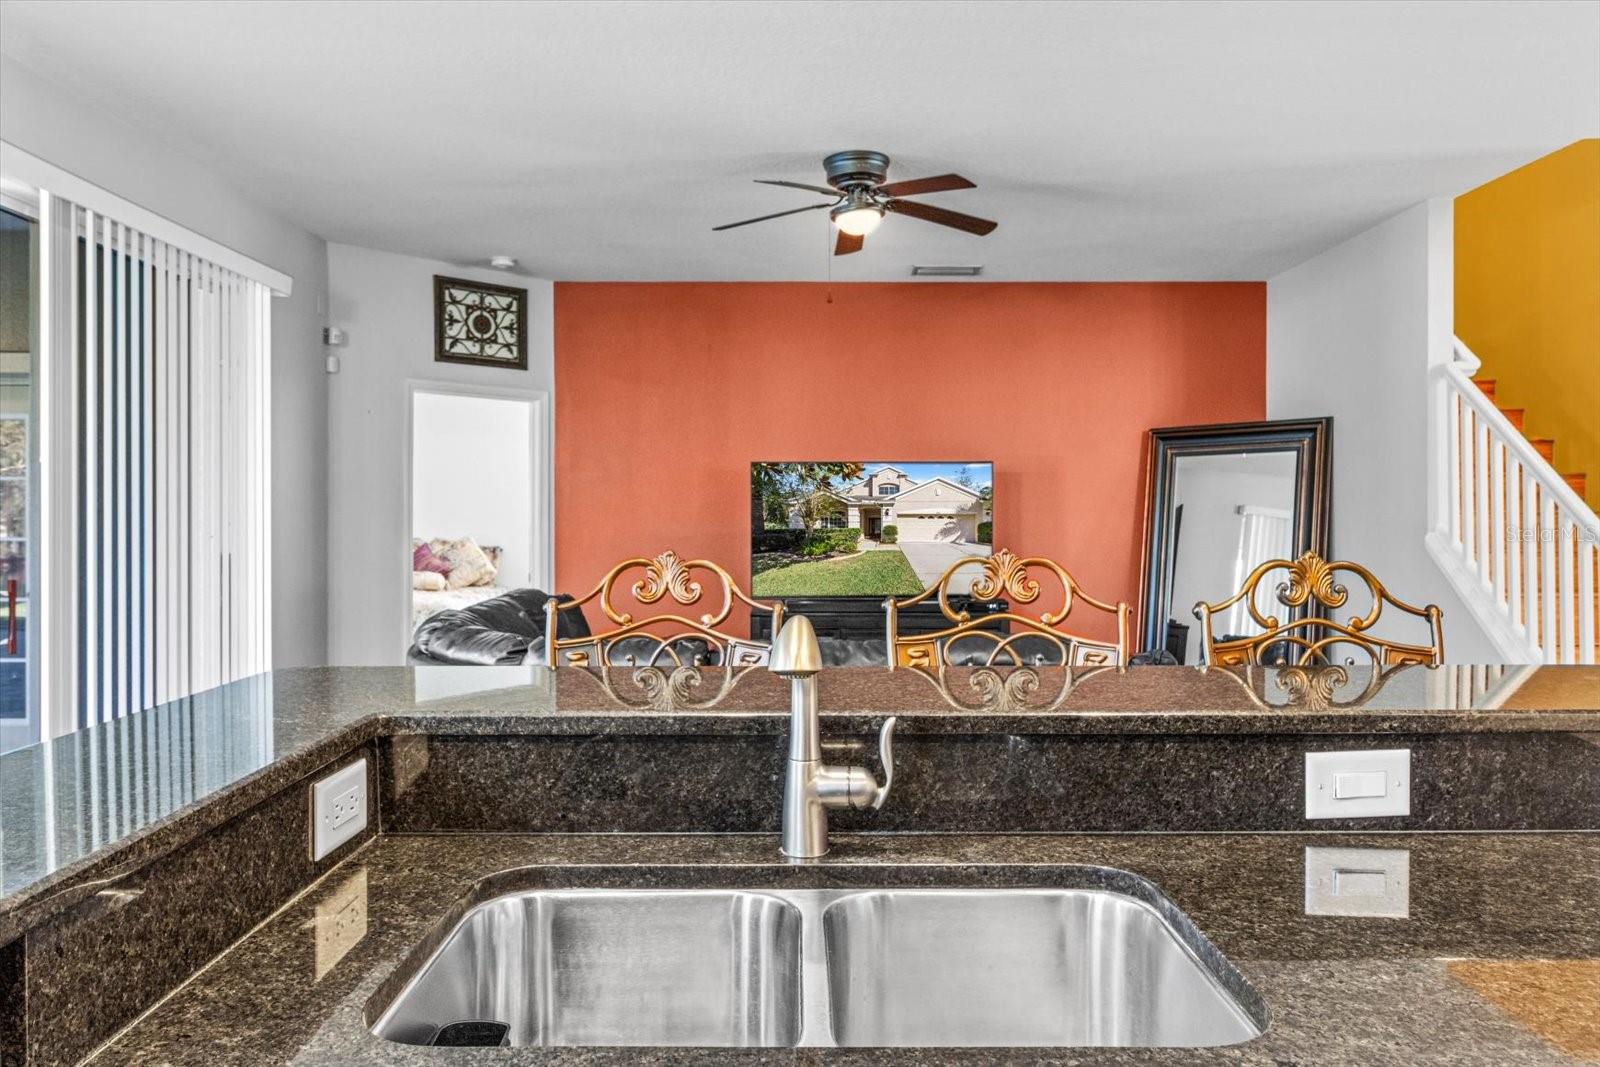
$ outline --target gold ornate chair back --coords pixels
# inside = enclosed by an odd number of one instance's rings
[[[1349,561],[1327,562],[1313,552],[1294,560],[1280,559],[1264,562],[1251,572],[1240,591],[1220,603],[1198,603],[1194,611],[1201,623],[1207,663],[1214,666],[1280,664],[1300,667],[1357,663],[1354,655],[1337,656],[1340,650],[1362,651],[1377,666],[1408,664],[1440,665],[1443,655],[1442,614],[1437,606],[1416,607],[1393,596],[1367,568]],[[1429,643],[1408,643],[1378,637],[1371,632],[1387,606],[1427,622]],[[1241,603],[1259,633],[1217,640],[1214,631],[1217,617]],[[1343,623],[1332,616],[1350,601],[1350,586],[1338,579],[1351,574],[1365,587],[1371,603],[1364,614],[1351,614]],[[1283,572],[1272,587],[1276,608],[1270,601],[1264,608],[1257,595],[1262,584],[1273,572]],[[1280,606],[1300,615],[1280,620]]]
[[[670,549],[655,558],[635,557],[616,564],[588,594],[576,599],[546,602],[545,659],[551,669],[561,665],[591,667],[620,663],[633,666],[675,667],[688,666],[681,650],[685,639],[699,639],[716,652],[721,666],[734,668],[766,665],[771,644],[724,632],[736,603],[772,615],[771,633],[776,634],[783,623],[782,604],[768,605],[748,598],[724,567],[706,559],[682,560]],[[584,636],[558,638],[558,616],[563,612],[582,611],[585,605],[596,601],[610,629]],[[663,604],[663,611],[638,617],[617,607],[615,591],[638,572],[629,589],[634,603],[647,607]],[[673,605],[686,609],[703,603],[713,608],[691,618]]]
[[[1062,565],[1043,557],[1019,557],[1004,548],[990,556],[968,556],[949,567],[935,583],[911,598],[885,601],[889,666],[937,669],[947,665],[949,645],[958,639],[989,640],[992,644],[984,666],[1024,666],[1017,645],[1025,639],[1042,640],[1055,649],[1061,666],[1123,665],[1127,662],[1131,625],[1131,609],[1127,603],[1106,604],[1087,595]],[[1065,630],[1061,624],[1077,604],[1116,616],[1117,636],[1115,643],[1087,638]],[[964,590],[956,590],[957,595],[968,593],[978,600],[1009,599],[1012,610],[974,618],[950,604],[951,586],[958,571],[978,566],[980,572]],[[931,633],[899,634],[899,611],[935,598],[949,627]],[[1034,568],[1061,586],[1061,607],[1034,615],[1020,613],[1014,608],[1039,601],[1042,587],[1029,570]]]

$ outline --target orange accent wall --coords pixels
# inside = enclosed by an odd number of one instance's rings
[[[826,284],[822,283],[558,283],[555,287],[556,578],[561,592],[585,593],[617,559],[666,549],[723,562],[744,585],[749,577],[748,464],[753,460],[993,460],[996,546],[1059,559],[1097,598],[1137,600],[1142,536],[1144,444],[1151,427],[1265,418],[1265,284],[1259,283]]]

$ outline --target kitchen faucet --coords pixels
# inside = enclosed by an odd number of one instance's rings
[[[883,724],[879,736],[880,757],[887,775],[881,786],[864,766],[826,766],[822,761],[816,678],[821,669],[820,647],[812,624],[804,616],[794,615],[786,621],[774,641],[769,658],[769,671],[791,680],[791,706],[790,735],[783,801],[781,851],[792,858],[817,858],[828,852],[827,808],[849,807],[861,810],[882,808],[893,784],[892,736],[897,718],[890,716]]]

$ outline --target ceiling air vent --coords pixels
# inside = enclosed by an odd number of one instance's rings
[[[911,276],[916,277],[975,277],[981,274],[982,267],[978,265],[914,265],[911,270]]]

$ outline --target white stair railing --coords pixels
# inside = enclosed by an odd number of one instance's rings
[[[1507,662],[1596,663],[1596,591],[1600,584],[1600,519],[1472,380],[1481,363],[1457,338],[1452,361],[1432,368],[1431,473],[1429,550]]]

